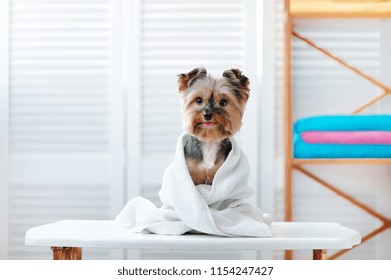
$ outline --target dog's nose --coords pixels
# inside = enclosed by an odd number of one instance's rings
[[[212,119],[213,115],[212,113],[206,113],[203,115],[206,121],[210,121]]]

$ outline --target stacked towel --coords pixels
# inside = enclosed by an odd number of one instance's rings
[[[174,162],[168,166],[163,176],[162,188],[158,194],[164,206],[158,208],[150,201],[141,197],[131,199],[116,218],[117,222],[131,226],[134,232],[163,234],[168,235],[179,235],[188,232],[199,232],[216,235],[229,236],[272,237],[270,229],[271,219],[268,214],[264,214],[255,206],[244,201],[254,193],[248,185],[249,168],[246,156],[237,144],[234,138],[230,138],[233,147],[226,160],[216,173],[212,185],[202,184],[195,186],[188,171],[184,154],[184,133],[178,139]]]
[[[339,116],[320,116],[300,119],[294,125],[294,158],[391,158],[391,115],[361,115],[357,116],[347,115]]]

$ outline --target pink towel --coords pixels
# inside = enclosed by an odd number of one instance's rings
[[[301,137],[303,141],[312,144],[372,144],[391,145],[391,131],[358,131],[340,132],[318,131],[309,131],[301,133]]]

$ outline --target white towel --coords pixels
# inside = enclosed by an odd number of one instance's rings
[[[184,154],[184,133],[178,139],[174,161],[167,168],[163,176],[162,188],[158,194],[164,206],[158,208],[150,201],[141,197],[134,198],[129,201],[116,218],[117,222],[130,225],[134,232],[163,234],[168,235],[179,235],[191,231],[223,236],[271,237],[270,225],[271,219],[268,214],[263,214],[256,206],[243,202],[253,194],[253,190],[248,185],[249,168],[247,158],[234,139],[231,136],[232,148],[226,160],[216,173],[212,185],[202,184],[195,186],[188,171]]]

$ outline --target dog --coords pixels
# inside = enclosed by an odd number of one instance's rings
[[[242,119],[246,104],[249,98],[250,86],[249,79],[238,69],[229,69],[224,71],[221,77],[215,78],[208,74],[205,68],[201,67],[192,70],[186,74],[178,74],[178,89],[181,101],[182,119],[184,131],[186,132],[184,150],[187,167],[191,177],[195,185],[204,184],[211,185],[217,171],[222,165],[228,156],[232,148],[232,144],[229,138],[239,131],[242,125]]]

